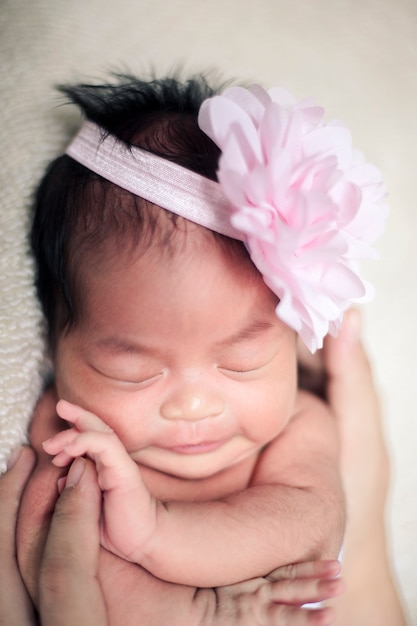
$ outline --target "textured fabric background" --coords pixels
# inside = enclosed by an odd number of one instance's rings
[[[414,412],[416,341],[416,254],[417,210],[416,178],[417,148],[417,5],[414,0],[215,0],[87,0],[2,0],[0,7],[0,435],[0,472],[4,470],[9,451],[23,439],[46,372],[41,320],[32,285],[32,263],[27,252],[26,237],[31,192],[46,163],[62,149],[78,118],[74,112],[61,107],[53,88],[54,83],[104,78],[110,69],[148,72],[151,66],[163,72],[181,64],[186,70],[220,69],[225,76],[257,81],[267,86],[281,83],[300,97],[311,95],[328,110],[328,117],[338,117],[352,129],[356,145],[382,170],[390,193],[392,212],[386,234],[380,244],[381,261],[366,268],[368,277],[376,283],[378,297],[365,310],[365,332],[382,395],[386,428],[393,464],[393,481],[388,519],[393,560],[408,607],[411,623],[417,626],[417,595],[415,577],[417,554],[417,428]]]

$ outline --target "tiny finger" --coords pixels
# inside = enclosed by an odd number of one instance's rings
[[[57,467],[65,467],[70,464],[77,455],[71,455],[69,454],[64,450],[55,455],[55,456],[52,461],[53,465]]]
[[[67,454],[71,459],[80,456],[86,455],[95,461],[99,474],[100,487],[104,490],[112,489],[116,484],[121,483],[127,489],[130,484],[137,485],[138,475],[138,468],[136,464],[129,455],[123,445],[114,433],[85,432],[80,434],[64,449],[63,453]]]
[[[76,405],[64,400],[60,400],[57,404],[56,410],[60,417],[74,424],[81,431],[92,431],[108,433],[109,432],[113,432],[111,428],[102,420],[94,414]]]
[[[73,428],[68,429],[60,432],[42,443],[43,448],[48,454],[55,455],[62,450],[78,436],[79,433],[80,432]]]

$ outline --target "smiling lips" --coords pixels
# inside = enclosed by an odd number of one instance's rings
[[[169,450],[176,453],[181,454],[201,454],[210,452],[215,450],[221,446],[225,442],[222,440],[218,440],[216,441],[211,441],[203,442],[196,444],[179,445],[166,448]]]

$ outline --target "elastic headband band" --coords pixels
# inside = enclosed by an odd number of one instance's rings
[[[232,207],[225,197],[219,184],[196,173],[142,149],[125,145],[122,141],[111,135],[95,124],[87,121],[83,125],[67,149],[66,154],[100,176],[137,196],[211,230],[235,239],[243,240],[243,235],[231,225]]]

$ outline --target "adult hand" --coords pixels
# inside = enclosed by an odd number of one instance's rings
[[[361,340],[361,319],[358,310],[348,311],[338,338],[326,337],[323,353],[325,369],[327,377],[326,393],[328,402],[337,422],[340,442],[341,470],[347,504],[347,525],[345,537],[343,561],[343,574],[346,585],[345,593],[334,603],[336,610],[335,626],[379,626],[384,623],[393,626],[404,626],[405,620],[393,579],[388,554],[384,519],[386,499],[389,483],[389,459],[384,437],[381,410],[370,363]]]
[[[1,556],[0,579],[0,626],[31,626],[36,623],[32,605],[18,570],[16,558],[15,529],[18,509],[22,493],[35,464],[35,454],[30,448],[17,449],[9,462],[9,470],[0,480],[0,540]]]
[[[97,576],[100,544],[99,535],[99,523],[101,511],[101,492],[98,486],[94,463],[78,457],[72,464],[67,477],[65,487],[56,505],[43,555],[40,572],[39,597],[39,608],[42,626],[92,626],[107,626],[107,612],[101,588]]]
[[[41,561],[39,585],[39,615],[42,626],[89,626],[93,623],[97,626],[107,626],[106,609],[97,576],[99,545],[98,533],[101,501],[101,493],[97,483],[95,469],[92,463],[78,458],[71,467],[64,490],[56,505]],[[30,599],[17,567],[15,544],[15,526],[21,495],[35,465],[35,453],[29,448],[21,448],[9,464],[9,471],[0,479],[0,539],[1,553],[0,584],[0,626],[33,626],[37,623]]]
[[[299,366],[303,388],[323,396],[335,417],[339,433],[340,447],[340,462],[350,522],[362,525],[371,498],[373,508],[378,508],[382,518],[389,481],[389,460],[383,432],[379,400],[369,360],[361,340],[361,318],[358,310],[352,309],[346,313],[344,321],[337,337],[327,336],[324,341],[324,348],[313,355],[308,352],[303,343],[299,345]]]

